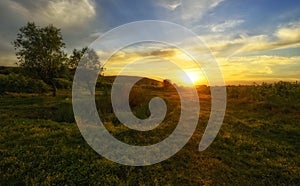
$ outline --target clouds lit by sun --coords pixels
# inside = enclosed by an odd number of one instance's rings
[[[33,21],[42,26],[50,24],[61,28],[66,47],[66,52],[70,52],[75,48],[79,49],[87,46],[104,33],[118,26],[135,21],[148,20],[161,20],[173,22],[191,30],[208,45],[220,66],[227,84],[249,83],[267,81],[300,81],[300,1],[289,0],[283,1],[266,0],[240,1],[218,0],[137,0],[128,1],[120,0],[109,1],[105,0],[94,1],[90,0],[79,1],[73,0],[58,0],[48,1],[40,0],[30,1],[2,0],[0,4],[0,10],[4,16],[0,17],[1,22],[0,37],[0,65],[13,66],[17,60],[11,43],[15,38],[19,28],[29,21]],[[205,76],[200,76],[193,70],[198,68],[184,54],[174,47],[165,46],[161,48],[154,45],[146,47],[133,47],[129,50],[121,51],[106,64],[106,74],[116,74],[126,64],[135,60],[140,60],[142,64],[150,62],[156,65],[156,69],[148,69],[149,72],[166,71],[176,76],[175,71],[164,66],[164,60],[172,61],[187,71],[194,84],[205,82]],[[202,49],[190,46],[197,53],[201,55]],[[141,73],[140,68],[130,72],[131,75]],[[144,60],[140,59],[150,56],[158,57]],[[118,42],[118,38],[112,38],[111,42]],[[106,54],[98,51],[100,56]],[[158,29],[157,34],[164,31]],[[157,69],[159,63],[161,69]]]

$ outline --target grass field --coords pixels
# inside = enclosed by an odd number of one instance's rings
[[[274,87],[264,87],[228,87],[228,99],[226,115],[221,129],[216,139],[208,149],[203,152],[198,151],[198,145],[208,120],[210,111],[210,97],[209,92],[206,88],[199,89],[199,94],[201,109],[198,127],[190,141],[176,155],[165,161],[151,166],[137,167],[123,166],[105,159],[92,150],[83,139],[72,116],[71,93],[66,90],[60,90],[56,98],[45,95],[8,93],[0,96],[0,185],[72,185],[87,184],[110,185],[298,185],[300,181],[300,122],[299,85],[289,89],[289,93],[281,97],[275,97],[281,93],[274,92]],[[175,127],[180,106],[176,92],[171,90],[156,89],[147,87],[137,90],[146,95],[145,100],[132,101],[133,110],[138,117],[147,118],[147,98],[156,95],[167,99],[168,107],[168,115],[159,129],[143,133],[128,130],[118,122],[111,110],[109,103],[104,104],[104,107],[98,106],[99,113],[109,131],[117,138],[129,144],[141,143],[146,144],[157,142],[166,137]],[[105,91],[99,90],[96,97],[97,102],[104,102],[108,100]],[[260,91],[274,93],[274,95],[259,97],[264,94]],[[286,84],[282,91],[288,91]],[[277,91],[281,89],[275,87]]]

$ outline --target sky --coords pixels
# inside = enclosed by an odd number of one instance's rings
[[[281,1],[277,0],[80,0],[0,0],[0,65],[7,66],[14,66],[17,60],[11,42],[16,38],[19,28],[32,21],[42,26],[52,24],[61,29],[66,47],[66,52],[70,52],[75,48],[79,49],[88,46],[100,36],[110,30],[121,25],[135,21],[150,20],[156,20],[169,21],[184,26],[192,31],[207,44],[219,65],[224,77],[226,84],[248,84],[253,82],[300,81],[300,1],[290,0]],[[206,82],[204,73],[193,65],[191,60],[176,48],[155,43],[144,43],[127,47],[116,53],[105,65],[107,75],[116,74],[125,65],[133,61],[141,61],[141,63],[157,63],[161,68],[160,72],[167,69],[166,61],[177,61],[176,64],[185,69],[192,80],[200,84]],[[130,74],[139,74],[140,70],[137,66]],[[169,69],[169,75],[177,76],[175,70]],[[201,49],[194,48],[196,52]]]

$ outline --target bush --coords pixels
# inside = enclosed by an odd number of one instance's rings
[[[25,93],[44,93],[49,91],[50,89],[48,85],[43,82],[44,81],[34,79],[17,74],[11,73],[13,74],[5,75],[1,75],[0,78],[0,93],[8,92]]]
[[[72,82],[66,79],[62,78],[55,78],[54,80],[58,89],[71,89],[72,87]]]
[[[227,87],[228,98],[235,99],[248,104],[256,104],[260,107],[265,108],[271,110],[282,110],[291,111],[296,108],[300,106],[299,101],[300,103],[300,84],[296,83],[286,82],[281,81],[273,84],[262,83],[262,85],[250,86],[233,86]]]
[[[62,122],[66,122],[71,123],[75,122],[75,121],[72,105],[71,103],[64,103],[58,106],[60,107],[56,110],[56,111],[52,119],[53,121]]]

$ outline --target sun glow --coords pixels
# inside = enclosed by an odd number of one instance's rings
[[[185,76],[186,77],[181,77],[180,79],[181,81],[184,85],[189,86],[200,85],[202,82],[202,76],[201,72],[195,71],[187,71],[186,73],[187,77]],[[186,78],[188,77],[189,79]]]

